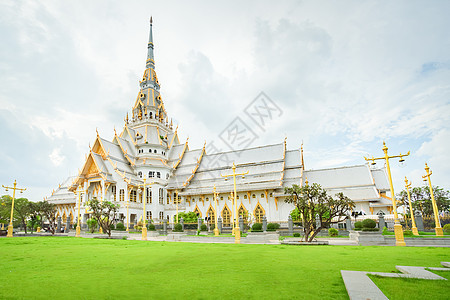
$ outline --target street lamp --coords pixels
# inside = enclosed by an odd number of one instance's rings
[[[213,195],[215,203],[215,223],[214,234],[215,236],[219,236],[218,224],[217,219],[218,219],[217,208],[217,198],[219,194],[219,193],[216,192],[216,187],[214,183],[213,194]]]
[[[76,235],[74,236],[79,237],[80,237],[81,230],[80,223],[80,209],[81,195],[82,187],[80,186],[79,185],[77,189],[78,197],[78,213],[77,220]]]
[[[13,189],[13,194],[11,210],[10,222],[8,226],[7,238],[8,237],[13,237],[13,212],[14,206],[15,194],[16,190],[20,191],[20,193],[24,193],[22,192],[26,190],[26,188],[16,188],[17,184],[16,179],[13,184],[13,187],[9,187],[2,185],[3,189],[4,187],[7,193],[8,189]]]
[[[411,187],[411,182],[408,182],[406,175],[405,178],[405,187],[406,187],[409,204],[411,216],[412,224],[412,230],[413,234],[417,236],[419,235],[418,230],[416,226],[414,214],[411,201],[409,188]]]
[[[430,177],[432,173],[429,168],[426,162],[425,165],[425,170],[427,174],[421,177],[423,178],[423,179],[428,181],[432,203],[435,221],[435,228],[436,236],[443,236],[443,230],[441,226],[438,214],[438,208],[434,197],[433,190]]]
[[[233,230],[235,235],[235,243],[239,244],[240,242],[240,234],[239,223],[238,225],[239,220],[237,216],[237,202],[236,183],[236,176],[241,176],[244,178],[245,175],[249,173],[249,171],[248,171],[244,173],[236,173],[236,167],[234,162],[233,164],[233,168],[232,166],[233,174],[227,175],[222,175],[220,176],[224,177],[226,181],[228,177],[233,177],[234,183],[234,208],[235,212],[234,214],[235,222],[233,222],[234,228]]]
[[[404,239],[403,230],[398,218],[396,201],[395,197],[390,168],[389,161],[390,158],[400,158],[400,162],[404,161],[403,157],[410,155],[410,151],[406,154],[402,154],[394,156],[388,156],[388,148],[383,140],[383,148],[384,156],[376,158],[372,157],[373,158],[369,158],[363,157],[367,161],[372,161],[371,165],[376,165],[375,160],[385,160],[386,164],[386,168],[388,175],[390,187],[391,197],[394,214],[395,223],[394,225],[394,229],[396,241],[396,246],[406,246]]]
[[[143,187],[143,192],[144,194],[142,198],[143,200],[143,214],[142,219],[143,223],[142,230],[142,240],[147,240],[147,228],[145,223],[146,219],[146,210],[145,206],[147,199],[147,195],[146,186],[150,186],[154,184],[155,182],[147,184],[146,183],[146,178],[144,178],[143,181],[144,182],[143,184],[139,184],[138,187]]]

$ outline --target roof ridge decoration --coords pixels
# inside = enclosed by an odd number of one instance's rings
[[[177,133],[178,125],[177,125],[175,130],[173,134],[173,136],[171,142],[169,146],[169,150],[171,148],[175,138],[176,135],[177,137]],[[172,119],[171,121],[171,127],[172,125]]]
[[[180,153],[179,159],[175,164],[173,167],[174,170],[176,170],[176,169],[182,160],[182,159],[184,156],[186,150],[188,146],[189,136],[186,140],[186,141],[181,154]]]
[[[191,175],[186,181],[183,185],[183,187],[186,187],[193,178],[195,176],[196,172],[199,167],[202,160],[204,153],[205,155],[206,149],[205,151],[206,145],[206,141],[205,141],[203,146],[202,151],[197,161],[196,165],[193,170]]]
[[[120,137],[115,136],[115,138],[114,138],[117,142],[119,146],[122,151],[124,156],[128,161],[130,164],[135,165],[135,162],[131,161],[131,160],[128,155],[127,152],[127,150],[122,147],[124,146],[122,146],[120,141]]]

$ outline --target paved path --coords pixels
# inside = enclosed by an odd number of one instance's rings
[[[367,271],[351,271],[341,270],[341,274],[349,296],[350,300],[369,300],[367,299],[375,300],[388,299],[376,285],[366,274],[376,275],[384,277],[401,278],[411,278],[431,280],[448,280],[440,276],[439,276],[432,272],[426,270],[426,267],[407,266],[396,266],[396,269],[403,273],[365,272]],[[445,268],[427,268],[431,270],[444,271],[450,271],[450,262],[440,262]]]

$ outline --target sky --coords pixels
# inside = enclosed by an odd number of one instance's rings
[[[449,1],[142,1],[25,1],[1,0],[0,8],[0,184],[11,186],[16,179],[19,187],[28,188],[22,196],[39,202],[70,175],[76,175],[95,139],[97,130],[102,137],[111,140],[115,129],[120,132],[136,98],[145,67],[150,15],[153,19],[156,69],[166,110],[177,126],[182,143],[189,136],[190,149],[201,148],[204,142],[226,152],[230,146],[221,139],[223,133],[237,118],[255,133],[249,147],[280,143],[287,137],[288,149],[299,149],[303,142],[306,170],[364,164],[364,156],[383,156],[382,145],[385,140],[390,156],[411,152],[402,166],[393,158],[390,163],[396,193],[403,189],[405,176],[416,186],[422,186],[425,162],[431,167],[433,184],[450,190],[450,68]],[[247,112],[262,93],[277,110],[261,127]],[[378,167],[385,165],[379,160]]]

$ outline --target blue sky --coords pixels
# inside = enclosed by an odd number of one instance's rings
[[[112,139],[114,131],[122,128],[125,115],[130,110],[139,89],[138,82],[144,70],[150,15],[153,15],[156,68],[167,111],[178,125],[182,141],[189,136],[191,148],[202,147],[204,140],[226,150],[218,135],[237,117],[241,117],[258,135],[252,146],[282,142],[287,136],[288,148],[295,149],[304,143],[306,168],[313,169],[365,163],[362,156],[381,155],[382,140],[386,141],[391,155],[412,151],[402,168],[393,160],[392,169],[396,192],[402,190],[405,175],[416,185],[421,185],[425,161],[431,166],[433,183],[449,189],[450,161],[447,155],[450,143],[450,20],[446,14],[450,9],[449,1],[285,1],[278,3],[271,1],[230,1],[219,3],[204,1],[126,1],[7,1],[0,2],[0,83],[0,183],[7,185],[17,179],[20,186],[28,187],[25,197],[39,201],[68,176],[77,173],[98,130],[104,138]],[[247,119],[244,110],[263,90],[282,111],[282,115],[269,123],[263,130]]]

